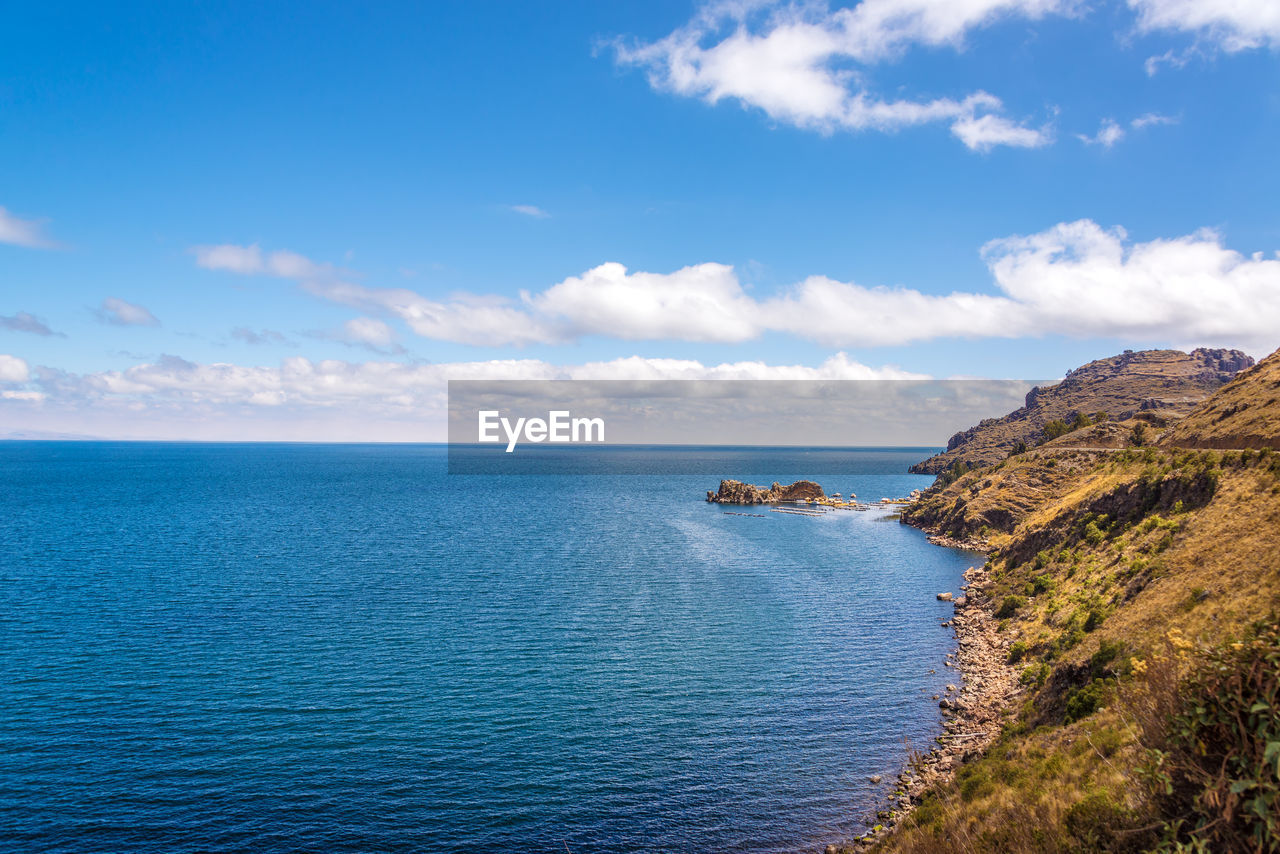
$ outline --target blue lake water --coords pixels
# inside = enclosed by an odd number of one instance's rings
[[[935,547],[881,511],[744,518],[701,499],[720,477],[706,474],[448,476],[442,447],[0,442],[0,849],[22,851],[614,852],[811,851],[859,832],[911,746],[926,749],[941,725],[934,695],[957,676],[942,664],[955,639],[938,624],[952,613],[934,594],[957,588],[974,555]],[[763,483],[794,480],[810,466],[825,488],[875,500],[927,485],[932,478],[899,473],[929,452],[780,452],[719,450],[720,475]],[[655,471],[683,470],[651,448]],[[850,461],[849,475],[830,475],[836,458]]]

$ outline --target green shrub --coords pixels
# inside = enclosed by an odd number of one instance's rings
[[[1114,680],[1106,680],[1099,678],[1094,680],[1087,685],[1073,691],[1067,696],[1064,718],[1064,722],[1068,724],[1088,716],[1104,706]]]
[[[1053,419],[1046,423],[1042,429],[1042,443],[1047,442],[1060,437],[1071,431],[1071,427],[1064,421],[1060,419]]]
[[[1026,643],[1022,641],[1016,641],[1008,648],[1007,659],[1010,664],[1016,663],[1022,659],[1028,651],[1028,647]]]
[[[994,616],[998,619],[1003,619],[1015,616],[1018,610],[1025,604],[1025,600],[1021,596],[1011,595],[1005,597]]]
[[[1097,629],[1102,623],[1105,617],[1101,610],[1092,607],[1089,611],[1083,624],[1083,630],[1086,632],[1091,632]]]
[[[1199,662],[1184,680],[1160,682],[1149,675],[1153,698],[1149,707],[1157,712],[1140,716],[1143,743],[1150,749],[1151,762],[1147,770],[1156,785],[1157,801],[1167,822],[1162,850],[1280,851],[1280,623],[1257,627],[1251,639],[1214,648],[1198,647]]]
[[[1030,687],[1041,687],[1046,682],[1051,669],[1048,664],[1042,662],[1038,662],[1025,668],[1020,675],[1019,680],[1022,685]]]

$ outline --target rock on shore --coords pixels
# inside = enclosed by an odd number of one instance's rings
[[[957,637],[958,649],[955,660],[964,680],[957,696],[948,685],[948,697],[940,699],[939,706],[945,718],[943,732],[934,748],[917,758],[897,779],[897,786],[889,808],[879,813],[875,830],[856,840],[855,845],[827,846],[827,854],[843,854],[871,844],[890,833],[897,824],[917,806],[926,791],[953,775],[962,763],[981,754],[998,737],[1006,718],[1015,708],[1022,691],[1017,668],[1007,663],[1009,639],[997,631],[986,590],[991,582],[986,565],[965,571],[965,595],[955,600],[955,615],[952,621]]]

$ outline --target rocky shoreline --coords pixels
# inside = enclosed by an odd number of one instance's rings
[[[977,552],[985,554],[989,549],[989,545],[985,540],[975,537],[960,539],[937,533],[927,533],[927,540],[932,544],[945,547]]]
[[[1000,634],[990,611],[986,591],[991,584],[986,564],[966,570],[963,596],[954,600],[955,613],[950,623],[957,636],[957,652],[948,655],[947,666],[957,669],[959,686],[949,684],[945,696],[936,697],[946,719],[937,745],[927,753],[917,755],[897,778],[897,786],[886,809],[878,813],[874,829],[847,845],[827,845],[825,854],[845,854],[871,846],[888,835],[916,808],[925,792],[953,776],[960,764],[982,754],[996,739],[1022,692],[1017,669],[1007,663],[1009,640]]]

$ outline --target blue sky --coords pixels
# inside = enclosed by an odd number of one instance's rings
[[[437,414],[446,377],[956,376],[1041,379],[1127,347],[1233,345],[1261,357],[1280,344],[1280,168],[1280,11],[1272,0],[1220,3],[1185,0],[865,0],[860,4],[679,3],[185,4],[31,4],[8,11],[0,55],[0,431],[211,438],[415,438]]]

